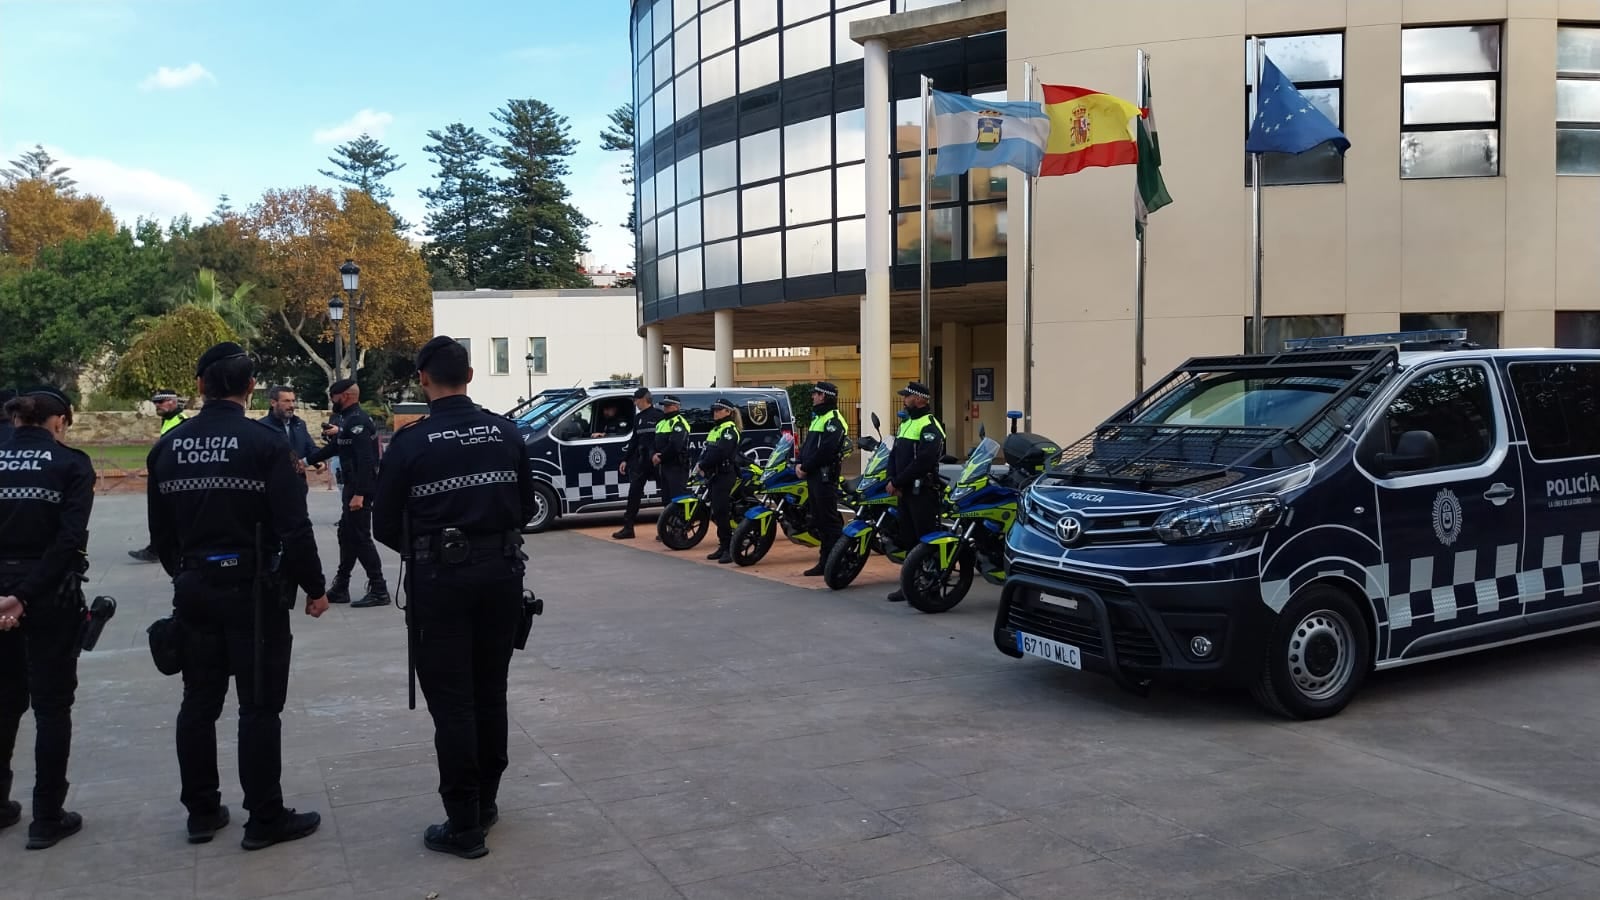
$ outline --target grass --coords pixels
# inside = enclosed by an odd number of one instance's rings
[[[90,457],[97,472],[111,469],[138,470],[143,469],[151,444],[146,443],[125,445],[98,445],[81,447]]]

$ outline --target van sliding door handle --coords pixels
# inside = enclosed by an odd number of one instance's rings
[[[1514,489],[1502,483],[1495,483],[1490,489],[1483,494],[1484,499],[1497,506],[1502,506],[1514,497],[1516,493]]]

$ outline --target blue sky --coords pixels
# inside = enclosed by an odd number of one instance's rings
[[[428,132],[458,120],[488,133],[492,113],[511,98],[539,98],[567,117],[579,145],[567,183],[580,210],[595,222],[588,239],[597,263],[621,268],[632,265],[625,220],[630,198],[618,177],[624,154],[600,152],[598,137],[609,111],[630,100],[628,0],[502,2],[467,0],[0,0],[0,152],[7,161],[38,142],[71,167],[82,188],[105,197],[119,219],[152,214],[164,220],[184,211],[202,220],[223,192],[241,209],[268,188],[331,184],[319,172],[336,144],[366,129],[391,147],[407,166],[389,178],[398,213],[420,227],[426,208],[416,192],[432,180],[432,168],[422,150]]]

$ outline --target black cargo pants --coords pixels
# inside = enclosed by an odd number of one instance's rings
[[[32,707],[35,718],[35,784],[32,797],[32,817],[47,821],[60,816],[69,785],[66,777],[71,746],[71,714],[77,683],[77,663],[81,645],[82,610],[36,602],[27,609],[18,627],[0,633],[0,803],[9,798],[14,778],[11,762],[22,716]],[[9,594],[10,590],[0,589],[0,594]]]

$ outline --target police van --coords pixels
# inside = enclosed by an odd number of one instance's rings
[[[602,385],[596,387],[559,389],[544,392],[511,412],[529,454],[538,497],[537,511],[526,530],[543,531],[562,515],[620,510],[626,508],[628,480],[617,471],[633,435],[634,415],[633,388]],[[787,393],[783,388],[652,388],[657,405],[665,394],[678,397],[690,428],[689,463],[696,461],[712,425],[712,402],[727,397],[738,406],[743,419],[742,450],[751,460],[762,463],[785,434],[793,435],[794,418]],[[656,481],[647,482],[643,505],[647,508],[663,503]]]
[[[1600,625],[1600,350],[1476,349],[1463,329],[1293,341],[1283,353],[1191,359],[1059,456],[1023,497],[1021,519],[1007,540],[1008,574],[993,633],[999,651],[1105,673],[1135,691],[1159,679],[1244,685],[1271,711],[1300,719],[1334,715],[1347,704],[1370,672]]]

